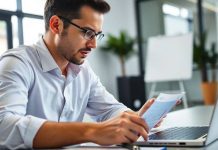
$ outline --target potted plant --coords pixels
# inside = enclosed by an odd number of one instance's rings
[[[144,81],[143,77],[139,76],[135,76],[127,77],[126,74],[125,64],[126,60],[135,54],[136,54],[136,52],[134,48],[135,42],[136,44],[136,39],[132,38],[126,31],[122,30],[123,31],[120,31],[118,36],[112,35],[113,34],[108,34],[105,44],[100,47],[100,50],[107,52],[110,52],[114,54],[118,57],[120,62],[122,75],[120,75],[122,76],[117,78],[118,89],[119,99],[121,101],[127,106],[135,110],[141,107],[145,100],[145,88]],[[134,101],[137,99],[137,102]]]
[[[134,46],[134,45],[136,41],[134,38],[130,37],[126,31],[121,31],[118,36],[115,36],[111,34],[108,34],[107,40],[105,44],[101,47],[100,48],[101,50],[114,53],[119,59],[121,65],[122,75],[122,76],[126,76],[125,61],[131,56],[135,53]]]
[[[217,90],[216,71],[216,67],[217,63],[218,55],[216,51],[216,46],[214,42],[213,44],[212,42],[210,50],[205,48],[206,38],[206,33],[203,33],[203,38],[202,43],[198,41],[200,40],[198,39],[194,39],[194,46],[193,44],[194,50],[194,57],[193,59],[201,73],[202,80],[201,87],[202,92],[205,104],[208,105],[214,104],[216,99],[217,94]],[[207,68],[210,68],[211,72],[211,73],[209,72]]]

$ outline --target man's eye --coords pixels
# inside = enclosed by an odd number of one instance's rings
[[[83,33],[87,33],[87,30],[82,30]]]

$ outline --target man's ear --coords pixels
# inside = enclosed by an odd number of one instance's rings
[[[63,28],[63,24],[62,20],[57,16],[55,15],[51,17],[50,20],[49,24],[50,28],[50,29],[54,34],[58,34],[62,32]]]

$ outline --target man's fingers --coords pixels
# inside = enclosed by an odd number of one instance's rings
[[[132,142],[136,142],[139,137],[135,132],[131,130],[127,130],[126,133],[125,137],[132,143]]]
[[[149,99],[142,107],[138,112],[139,116],[142,116],[148,109],[153,103],[155,99],[153,98],[151,99]]]
[[[149,132],[149,128],[147,124],[144,120],[144,119],[137,116],[138,117],[131,117],[130,120],[142,127],[143,127],[146,132]]]
[[[121,143],[132,143],[134,141],[130,140],[132,139],[127,136],[125,136],[124,141]]]
[[[181,102],[181,100],[178,100],[176,104],[177,105],[179,105]]]
[[[135,113],[129,113],[127,112],[122,116],[126,119],[122,125],[125,130],[126,135],[124,135],[130,139],[132,140],[130,141],[136,141],[139,137],[140,134],[144,139],[147,139],[148,136],[147,136],[149,129],[148,125],[146,123],[143,118],[142,118]]]
[[[131,139],[134,143],[139,137],[140,136],[141,136],[145,139],[147,139],[148,135],[147,131],[144,129],[145,128],[136,124],[131,124],[133,125],[129,125],[129,132],[127,132],[128,134],[129,139]]]

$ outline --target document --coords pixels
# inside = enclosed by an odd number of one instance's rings
[[[178,100],[179,100],[183,97],[185,93],[183,92],[184,93],[174,94],[170,94],[160,93],[159,95],[151,106],[142,116],[142,118],[144,118],[148,125],[150,130],[166,115],[176,104]]]

